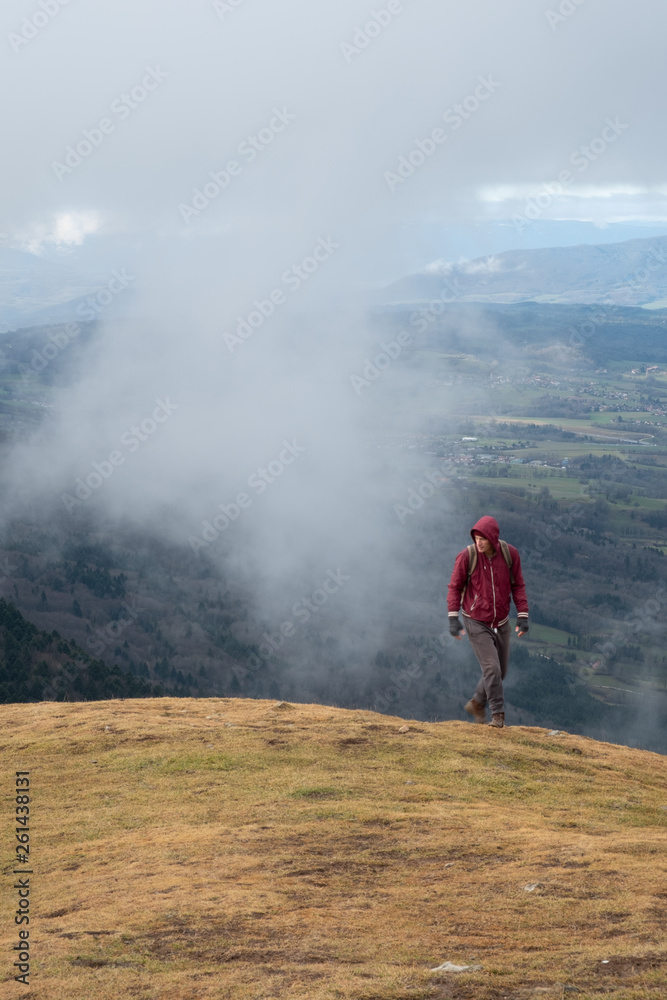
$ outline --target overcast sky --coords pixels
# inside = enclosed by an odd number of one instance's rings
[[[554,2],[475,0],[459,6],[437,0],[307,2],[258,0],[157,2],[43,0],[5,0],[1,15],[5,49],[2,70],[5,150],[0,175],[4,195],[2,230],[9,239],[78,238],[85,232],[155,234],[187,240],[206,234],[219,235],[245,268],[247,251],[258,265],[272,263],[276,245],[297,251],[334,222],[363,278],[394,274],[402,263],[400,227],[493,223],[525,208],[525,200],[568,169],[574,176],[560,197],[542,210],[542,218],[594,220],[600,225],[627,219],[667,220],[663,108],[665,7],[657,0],[562,0]],[[235,158],[241,171],[206,209],[185,224],[179,205],[192,204],[193,190]],[[414,173],[392,187],[386,176],[438,127],[447,137]],[[244,139],[269,126],[276,108],[294,117],[251,161],[237,150]],[[105,119],[111,124],[99,145],[69,172],[64,155]],[[572,153],[599,140],[588,157],[572,166]],[[481,79],[492,82],[481,102],[474,97]],[[155,72],[148,91],[140,89],[148,70]],[[463,117],[442,115],[462,104]],[[608,118],[622,129],[609,131]]]
[[[533,244],[555,219],[584,235],[587,226],[659,226],[666,219],[664,3],[654,0],[560,0],[556,2],[473,0],[456,5],[438,0],[335,0],[229,0],[96,0],[6,0],[2,7],[2,220],[3,244],[47,255],[62,252],[111,283],[113,268],[131,274],[132,309],[123,325],[101,318],[101,331],[81,379],[31,447],[14,455],[16,481],[55,500],[117,450],[123,434],[168,397],[176,406],[135,453],[123,444],[120,463],[95,497],[116,515],[130,515],[164,531],[166,505],[180,511],[169,531],[183,542],[243,489],[256,468],[280,459],[286,440],[307,448],[237,524],[239,565],[252,568],[268,594],[296,567],[319,577],[335,560],[348,565],[385,551],[384,580],[391,574],[393,545],[382,521],[390,489],[406,494],[408,470],[379,468],[366,432],[380,420],[350,388],[350,377],[376,348],[359,297],[363,290],[437,261]],[[392,411],[380,415],[383,429],[412,429],[409,417]],[[230,342],[244,322],[264,310],[248,339]],[[540,198],[538,216],[522,228],[531,198]]]

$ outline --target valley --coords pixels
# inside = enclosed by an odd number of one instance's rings
[[[667,718],[667,652],[664,648],[665,558],[667,551],[667,352],[663,312],[616,308],[610,323],[597,322],[581,344],[572,345],[572,330],[584,330],[589,307],[529,305],[509,307],[453,306],[411,342],[389,370],[363,392],[369,448],[398,473],[381,515],[402,533],[404,568],[401,582],[387,585],[373,627],[382,640],[374,647],[332,598],[283,642],[275,641],[294,604],[306,595],[295,592],[275,621],[256,616],[252,597],[231,571],[232,532],[182,545],[110,520],[92,504],[74,518],[56,504],[47,521],[36,523],[29,514],[6,528],[0,558],[5,563],[1,594],[39,627],[72,639],[91,655],[127,672],[160,694],[306,698],[351,707],[378,708],[419,718],[464,718],[463,706],[478,668],[469,650],[454,649],[442,632],[445,622],[444,595],[455,553],[465,545],[470,525],[483,513],[495,513],[503,536],[520,549],[531,605],[531,631],[514,649],[508,688],[510,720],[558,726],[666,751],[663,720]],[[30,369],[31,350],[59,332],[59,328],[4,335],[0,423],[6,445],[36,431],[77,373],[77,358],[92,329],[38,373]],[[375,317],[379,341],[402,331],[408,315],[395,310]],[[602,368],[599,358],[603,348],[613,355]],[[242,511],[249,528],[256,511]]]

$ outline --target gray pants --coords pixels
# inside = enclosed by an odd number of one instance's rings
[[[482,676],[473,696],[473,700],[482,706],[489,704],[492,714],[504,713],[503,680],[506,676],[509,659],[511,627],[509,621],[494,631],[490,626],[463,615],[464,625],[474,652],[482,670]]]

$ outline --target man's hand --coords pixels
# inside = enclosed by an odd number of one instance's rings
[[[528,618],[517,618],[517,624],[515,630],[518,637],[520,637],[529,631],[529,622]]]
[[[466,635],[465,630],[458,617],[449,617],[449,629],[452,637],[458,640],[462,639]]]

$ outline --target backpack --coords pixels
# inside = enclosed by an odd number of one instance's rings
[[[468,570],[466,584],[461,595],[461,602],[462,602],[473,572],[477,563],[477,550],[474,544],[467,545],[468,557]],[[510,553],[508,544],[503,540],[499,539],[499,546],[505,561],[510,571],[510,582],[512,588],[515,582],[512,571],[512,558]]]

